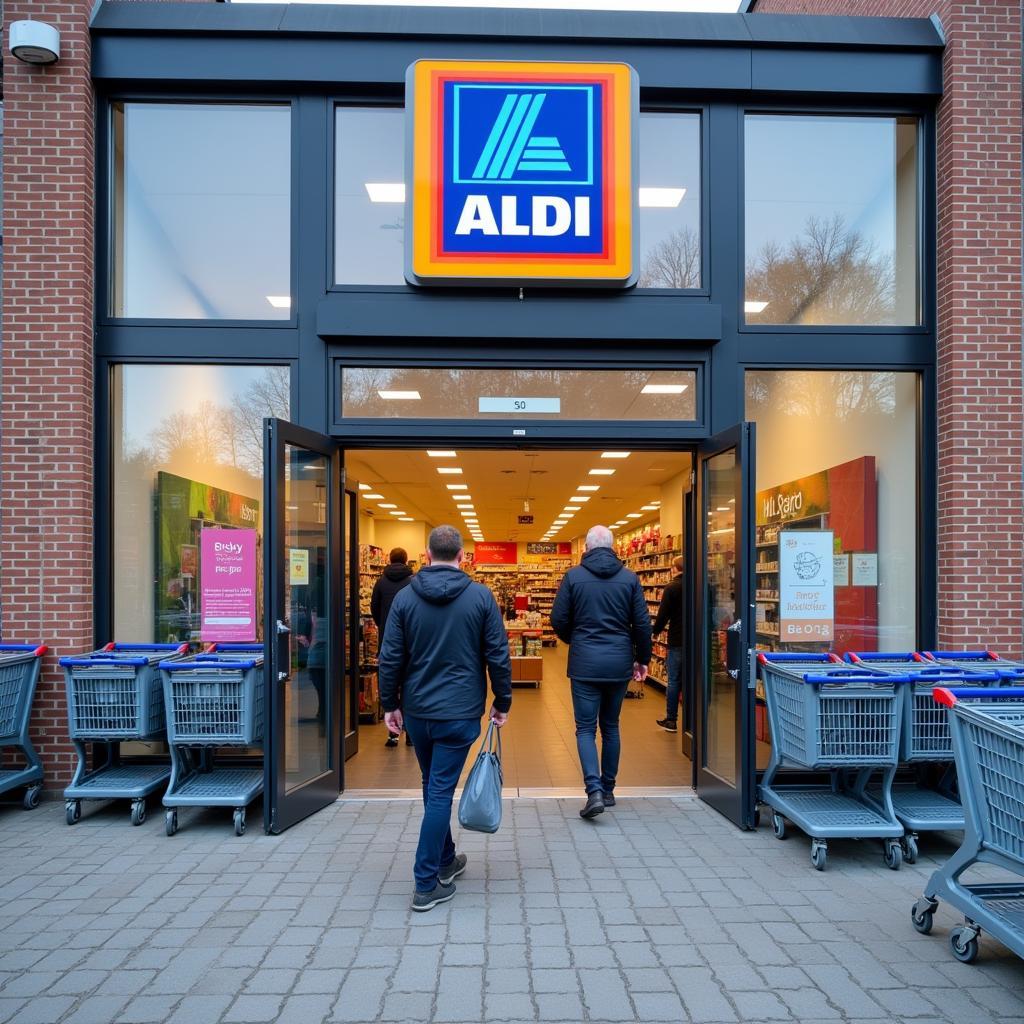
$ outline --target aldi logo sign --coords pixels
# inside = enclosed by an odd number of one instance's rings
[[[616,286],[632,285],[637,105],[636,73],[626,64],[430,61],[413,63],[407,77],[410,164],[407,193],[407,277],[414,284],[586,284]]]

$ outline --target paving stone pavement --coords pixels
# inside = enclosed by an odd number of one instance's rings
[[[726,1022],[775,1021],[922,1024],[933,1022],[1024,1024],[1024,963],[986,939],[979,962],[968,967],[952,959],[945,939],[955,914],[941,907],[930,938],[912,930],[908,910],[930,873],[953,847],[941,838],[925,839],[920,863],[889,872],[874,843],[833,842],[827,872],[813,871],[803,837],[777,842],[766,828],[745,835],[698,801],[627,799],[592,823],[577,818],[578,800],[509,801],[499,834],[460,836],[471,863],[453,903],[421,916],[407,910],[419,809],[412,803],[340,802],[276,838],[252,831],[235,839],[226,812],[183,811],[180,833],[168,840],[160,815],[133,829],[122,807],[90,810],[79,824],[68,829],[59,803],[28,812],[0,809],[0,1021],[27,1024],[163,1024],[373,1022]]]

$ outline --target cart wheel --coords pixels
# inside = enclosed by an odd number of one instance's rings
[[[39,805],[41,797],[42,786],[40,784],[29,787],[26,791],[23,798],[23,806],[25,810],[29,810],[33,809]]]
[[[924,902],[924,906],[919,910],[920,903],[915,903],[912,909],[911,916],[913,925],[916,930],[923,935],[927,935],[931,933],[934,919],[934,915],[937,904],[934,906],[929,905],[927,901],[920,901]]]
[[[972,963],[978,958],[979,944],[977,935],[972,928],[964,926],[953,929],[950,934],[950,947],[955,958],[964,963]],[[964,940],[964,934],[971,934],[970,938]]]
[[[134,825],[140,825],[145,819],[145,800],[133,800],[131,803],[131,823]]]
[[[167,837],[171,837],[178,831],[178,817],[176,809],[168,809],[165,813],[165,829]]]
[[[827,846],[823,843],[814,843],[811,849],[811,861],[816,870],[821,871],[825,870],[827,862]]]
[[[235,836],[240,836],[244,835],[246,829],[245,814],[245,808],[235,808],[233,817]]]
[[[903,841],[903,857],[906,863],[911,865],[916,863],[918,855],[918,844],[916,835],[910,834],[905,837]]]
[[[892,870],[897,870],[901,867],[903,858],[901,846],[899,840],[889,840],[886,844],[884,856],[886,865]]]
[[[81,819],[81,800],[70,800],[66,802],[66,821],[69,826],[73,825]]]
[[[785,820],[776,812],[772,812],[772,825],[775,837],[780,840],[784,840],[787,835]],[[812,858],[813,856],[813,847],[812,849]]]

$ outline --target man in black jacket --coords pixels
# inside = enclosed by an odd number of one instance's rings
[[[473,582],[461,569],[464,555],[461,538],[454,526],[439,526],[430,533],[428,551],[429,565],[421,569],[410,585],[395,597],[384,631],[379,659],[380,693],[388,729],[397,735],[404,727],[412,739],[423,777],[424,815],[415,859],[413,911],[427,911],[455,896],[454,879],[466,871],[466,854],[457,855],[449,826],[454,792],[469,751],[480,732],[480,721],[485,709],[488,672],[493,693],[490,717],[499,728],[506,723],[511,703],[511,666],[506,632],[498,606],[487,587]]]
[[[397,547],[391,550],[389,557],[389,564],[374,585],[371,596],[370,607],[371,615],[378,629],[378,639],[382,638],[387,619],[394,599],[398,592],[411,582],[414,573],[408,565],[408,554],[403,548]],[[384,746],[393,747],[398,745],[398,738],[389,734]],[[412,744],[407,734],[406,740],[407,746]]]
[[[630,678],[645,680],[651,653],[651,623],[643,591],[636,575],[625,567],[612,551],[613,535],[605,526],[595,526],[587,533],[586,550],[580,565],[568,571],[562,581],[551,610],[551,624],[559,639],[570,645],[567,672],[571,682],[578,751],[588,800],[580,813],[583,818],[592,818],[615,804],[614,789],[620,755],[619,715]],[[599,723],[603,742],[600,763],[597,755],[596,732]]]
[[[683,600],[683,571],[684,561],[682,557],[676,557],[672,564],[672,578],[664,588],[659,608],[653,628],[653,633],[656,637],[668,626],[666,667],[667,673],[667,694],[666,717],[655,724],[670,733],[678,732],[677,720],[682,684]]]

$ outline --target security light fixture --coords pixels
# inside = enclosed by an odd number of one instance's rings
[[[386,203],[399,204],[405,202],[405,186],[404,182],[390,183],[377,183],[367,182],[363,184],[372,203]]]
[[[381,399],[401,401],[421,400],[421,396],[419,390],[378,390],[378,394]]]
[[[688,384],[676,384],[666,383],[662,384],[656,383],[647,383],[641,390],[641,394],[681,394],[688,388]]]
[[[13,56],[24,63],[36,65],[48,65],[56,62],[60,55],[60,33],[54,26],[43,22],[28,20],[12,21],[9,28],[9,45]]]
[[[682,201],[687,191],[685,187],[650,187],[640,186],[638,190],[638,205],[642,208],[660,208],[669,209],[678,207]]]

